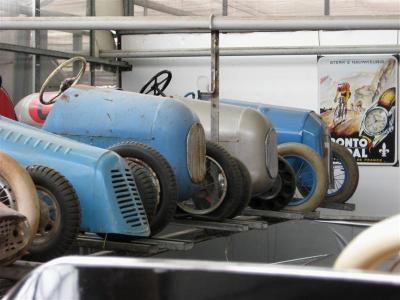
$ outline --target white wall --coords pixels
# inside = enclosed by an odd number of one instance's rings
[[[262,57],[220,57],[220,97],[241,99],[288,106],[312,109],[318,112],[318,89],[317,56],[266,56]],[[221,34],[220,39],[220,47],[279,46],[307,46],[328,45],[397,44],[399,39],[397,31],[383,31],[377,32],[354,31],[350,32],[310,32],[272,33]],[[166,91],[167,95],[183,95],[188,92],[199,89],[204,90],[210,78],[210,59],[205,57],[196,58],[154,58],[129,60],[133,65],[133,71],[123,73],[123,88],[127,90],[138,91],[151,76],[163,69],[169,69],[173,75],[171,83]],[[360,181],[358,189],[350,202],[355,203],[357,208],[352,214],[359,215],[388,216],[400,212],[400,167],[391,167],[360,166]],[[123,41],[123,49],[165,49],[210,47],[210,36],[206,34],[172,34],[170,35],[145,35],[124,36]]]

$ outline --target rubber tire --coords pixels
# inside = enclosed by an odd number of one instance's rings
[[[249,206],[250,201],[252,193],[252,185],[251,176],[246,166],[238,159],[234,157],[239,169],[241,177],[242,177],[242,187],[243,187],[241,196],[242,200],[240,205],[237,208],[232,214],[227,217],[229,218],[233,218],[240,215],[247,206]]]
[[[347,167],[348,173],[346,176],[346,180],[340,190],[333,194],[328,194],[329,190],[326,195],[325,200],[326,202],[337,203],[344,203],[348,201],[352,196],[356,190],[358,185],[359,179],[359,171],[358,166],[356,161],[350,152],[343,146],[336,143],[332,143],[332,156],[337,158]]]
[[[133,173],[136,185],[149,222],[150,223],[156,214],[157,198],[157,189],[152,179],[150,174],[146,168],[132,161],[127,161],[128,165]]]
[[[242,195],[244,195],[242,178],[240,169],[235,158],[230,155],[223,147],[213,142],[207,141],[206,146],[206,152],[207,156],[212,158],[219,163],[224,171],[226,176],[228,189],[224,200],[218,208],[212,212],[206,215],[205,217],[209,217],[214,220],[221,220],[225,219],[230,218],[236,214],[240,209],[244,205]]]
[[[400,221],[400,215],[398,214],[382,221],[374,225],[362,232],[353,239],[340,254],[334,265],[334,269],[347,269],[378,270],[379,264],[399,253],[400,249],[399,227]]]
[[[38,228],[40,215],[40,209],[38,196],[33,182],[27,171],[13,158],[9,155],[0,151],[0,175],[9,185],[14,194],[16,205],[15,210],[26,217],[30,231],[29,237],[22,249],[21,249],[14,255],[0,262],[3,264],[11,264],[22,255],[24,255],[29,247]]]
[[[281,210],[288,205],[288,204],[293,198],[296,189],[295,174],[293,169],[289,163],[281,156],[279,156],[279,169],[278,174],[282,181],[282,186],[280,191],[275,198],[271,199],[266,199],[261,196],[257,196],[251,199],[250,205],[253,209],[270,210],[276,211]]]
[[[60,210],[61,222],[59,231],[53,239],[46,245],[32,245],[30,249],[30,253],[27,257],[27,259],[35,261],[46,261],[63,255],[70,249],[80,230],[80,204],[76,193],[73,187],[67,179],[58,172],[48,167],[37,165],[33,165],[26,168],[36,186],[42,186],[52,193],[58,203]]]
[[[158,233],[166,227],[174,217],[177,205],[178,197],[178,192],[175,174],[169,163],[159,152],[147,145],[138,142],[130,141],[125,141],[107,148],[115,152],[124,158],[135,158],[140,160],[147,164],[154,172],[158,176],[158,180],[160,184],[160,204],[157,212],[150,222],[151,234],[154,235]]]
[[[328,189],[328,181],[329,179],[327,170],[323,160],[320,155],[308,146],[298,143],[285,143],[278,145],[278,154],[284,158],[285,156],[294,155],[300,156],[304,159],[310,163],[316,174],[316,185],[315,190],[308,201],[294,206],[287,206],[283,208],[286,210],[300,212],[307,212],[314,211],[318,207],[325,197]]]

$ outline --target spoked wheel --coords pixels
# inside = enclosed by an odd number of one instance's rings
[[[215,160],[209,156],[206,156],[206,168],[207,172],[204,180],[201,184],[201,188],[191,198],[178,204],[181,209],[190,214],[197,215],[206,215],[216,210],[223,202],[227,194],[228,184],[225,172],[219,163]]]
[[[354,193],[357,188],[359,179],[359,172],[357,163],[350,152],[343,146],[332,142],[333,171],[334,183],[334,188],[328,190],[325,200],[326,202],[344,203],[349,200]]]
[[[206,159],[206,175],[204,181],[200,184],[197,192],[195,192],[192,198],[178,203],[179,208],[185,212],[194,216],[216,220],[219,220],[234,216],[239,212],[240,208],[247,199],[243,199],[243,181],[237,161],[224,148],[217,144],[208,141],[206,147],[207,154]]]
[[[328,188],[328,175],[327,170],[321,157],[313,150],[309,147],[305,145],[297,143],[285,143],[278,146],[279,153],[283,158],[289,162],[295,173],[296,183],[296,191],[293,198],[285,208],[286,210],[301,211],[312,211],[316,209],[324,198]]]
[[[296,180],[295,173],[289,162],[284,159],[283,157],[279,156],[279,172],[273,187],[266,193],[253,198],[250,203],[250,206],[255,209],[270,210],[280,210],[287,206],[292,200],[296,190]]]
[[[0,237],[0,264],[10,264],[26,253],[30,246],[39,224],[39,202],[34,184],[25,169],[20,166],[18,162],[8,155],[0,151],[0,202],[2,203],[4,215],[0,223],[1,228]],[[9,207],[9,209],[3,206]]]
[[[80,229],[80,208],[79,201],[74,189],[67,179],[59,173],[50,168],[42,166],[29,166],[28,171],[34,181],[40,201],[40,218],[39,227],[29,252],[28,259],[36,261],[46,261],[64,255],[71,247]]]
[[[149,146],[133,141],[127,141],[111,146],[109,149],[117,153],[122,157],[129,161],[141,166],[147,170],[147,174],[151,176],[153,186],[156,189],[153,195],[155,195],[156,199],[151,200],[143,206],[147,207],[154,206],[155,201],[155,214],[151,216],[149,221],[152,235],[155,235],[166,227],[172,219],[175,214],[178,196],[177,184],[175,174],[168,162],[159,152]],[[145,196],[143,199],[147,199]]]

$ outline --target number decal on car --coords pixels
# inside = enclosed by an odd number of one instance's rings
[[[46,119],[47,116],[51,109],[52,105],[44,105],[40,103],[38,98],[34,98],[30,101],[29,106],[29,114],[33,121],[37,122],[38,123],[43,124]]]

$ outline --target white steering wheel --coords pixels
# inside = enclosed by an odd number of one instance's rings
[[[43,84],[40,90],[39,95],[39,100],[42,104],[47,105],[53,104],[58,96],[70,87],[76,85],[80,79],[81,79],[85,72],[87,63],[85,57],[78,56],[70,59],[64,62],[57,67],[47,78]],[[81,62],[82,65],[78,73],[75,77],[65,79],[61,82],[59,90],[56,96],[55,96],[46,102],[43,99],[44,93],[50,82],[55,76],[57,74],[66,66],[77,61]]]

